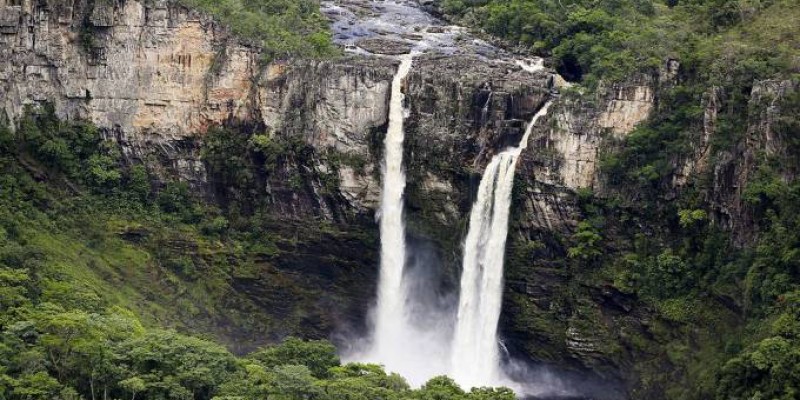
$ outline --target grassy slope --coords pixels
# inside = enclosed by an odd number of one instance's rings
[[[796,343],[798,328],[787,321],[797,321],[790,304],[800,286],[796,257],[798,247],[795,212],[797,181],[782,181],[776,176],[797,176],[797,104],[787,99],[773,102],[788,127],[778,136],[788,144],[786,158],[760,159],[757,167],[768,171],[754,176],[745,191],[747,206],[755,213],[760,239],[741,250],[730,244],[728,232],[719,232],[709,221],[712,176],[699,176],[673,200],[665,201],[677,161],[691,156],[702,129],[702,95],[714,85],[723,93],[719,122],[712,140],[712,162],[724,172],[726,157],[741,157],[747,134],[747,122],[757,120],[762,106],[748,104],[754,81],[770,79],[797,79],[800,72],[800,2],[783,0],[765,1],[679,0],[674,8],[661,1],[605,1],[493,0],[477,2],[446,0],[439,3],[446,14],[542,55],[552,55],[562,73],[581,71],[584,85],[592,87],[600,80],[624,80],[635,72],[651,72],[670,57],[682,62],[677,85],[660,94],[657,114],[602,158],[602,169],[612,193],[582,205],[586,229],[569,238],[549,237],[547,232],[540,233],[549,243],[512,243],[509,264],[510,280],[548,281],[558,291],[537,296],[551,300],[539,309],[542,300],[512,294],[507,301],[515,310],[512,330],[533,332],[528,352],[547,360],[564,358],[563,335],[568,323],[581,327],[581,321],[565,321],[566,316],[577,314],[590,325],[585,331],[600,339],[600,356],[631,367],[640,379],[640,389],[652,391],[644,397],[661,396],[678,399],[797,396],[791,352],[768,352],[777,343]],[[633,322],[606,309],[599,315],[586,288],[605,284],[642,301],[644,308],[635,308]],[[698,220],[680,219],[680,212],[697,212]],[[631,350],[637,359],[626,359]]]
[[[166,187],[154,192],[145,181],[144,190],[134,188],[134,169],[111,162],[96,173],[116,176],[112,184],[93,185],[91,164],[98,154],[119,154],[105,144],[76,161],[70,152],[57,155],[43,149],[80,147],[76,141],[60,141],[73,125],[49,121],[53,118],[41,117],[36,129],[21,129],[15,134],[3,133],[9,145],[1,146],[0,199],[0,267],[30,275],[37,302],[50,302],[92,311],[114,305],[133,310],[147,326],[174,327],[186,332],[204,333],[240,352],[291,334],[323,338],[340,322],[358,324],[371,289],[375,243],[370,228],[358,224],[332,225],[309,218],[305,221],[271,216],[269,209],[261,209],[258,216],[238,215],[229,220],[217,207],[189,195],[182,184],[168,182]],[[88,147],[102,143],[89,131]],[[59,131],[39,136],[42,127]],[[64,172],[65,159],[75,166]],[[364,255],[357,260],[348,256],[354,252]]]

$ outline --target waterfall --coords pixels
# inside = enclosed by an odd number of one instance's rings
[[[409,337],[411,329],[407,307],[408,299],[407,289],[403,279],[406,259],[406,246],[403,210],[404,206],[403,197],[406,182],[403,167],[404,115],[404,95],[402,89],[404,80],[410,71],[413,60],[412,55],[402,56],[400,65],[392,83],[391,89],[388,132],[385,139],[382,198],[379,212],[381,245],[380,272],[377,301],[373,317],[374,328],[370,353],[366,357],[366,361],[383,363],[389,370],[402,370],[408,349],[404,347]]]
[[[494,156],[486,168],[480,183],[476,199],[471,212],[467,237],[465,241],[461,289],[456,326],[452,345],[451,366],[452,377],[465,389],[502,383],[497,333],[497,329],[501,310],[503,287],[503,267],[513,185],[516,166],[522,150],[526,148],[529,137],[538,120],[547,113],[550,103],[546,103],[530,122],[518,147],[509,148]]]
[[[503,262],[516,163],[537,121],[546,114],[549,104],[545,104],[529,124],[519,145],[505,150],[494,157],[486,168],[470,218],[469,231],[465,242],[461,290],[455,329],[452,324],[452,314],[444,315],[445,309],[437,310],[435,305],[420,303],[419,293],[409,293],[423,278],[413,264],[407,265],[407,254],[413,254],[406,243],[404,217],[404,194],[406,179],[403,167],[404,121],[405,114],[403,84],[412,67],[414,55],[401,56],[400,64],[391,86],[388,130],[385,140],[381,202],[379,211],[381,248],[377,302],[372,314],[372,334],[369,346],[348,357],[348,361],[384,364],[387,371],[398,373],[406,377],[412,386],[420,386],[433,376],[449,375],[464,387],[508,384],[501,371],[497,334],[503,287]],[[542,65],[522,64],[527,71],[538,71]],[[491,94],[483,108],[488,112]]]
[[[372,311],[373,328],[371,342],[367,348],[345,357],[345,361],[353,361],[382,364],[387,371],[398,373],[406,378],[412,386],[420,386],[435,376],[448,374],[452,328],[451,319],[433,304],[425,304],[422,293],[411,293],[413,288],[419,289],[420,283],[426,278],[416,267],[406,253],[413,254],[406,244],[405,236],[403,195],[406,184],[403,166],[404,118],[404,95],[402,91],[403,82],[411,70],[414,53],[400,57],[401,62],[392,84],[389,109],[389,124],[385,141],[381,206],[379,211],[381,246],[380,273],[376,306]]]

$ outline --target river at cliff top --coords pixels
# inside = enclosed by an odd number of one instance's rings
[[[411,291],[427,276],[417,276],[413,269],[408,269],[406,253],[413,253],[414,249],[406,244],[403,211],[403,191],[406,185],[403,167],[404,113],[403,81],[412,68],[417,57],[444,61],[452,56],[471,60],[464,65],[483,64],[498,64],[534,73],[547,74],[541,59],[521,59],[472,35],[464,28],[447,24],[423,10],[415,1],[397,0],[322,0],[320,9],[330,19],[334,42],[352,54],[375,57],[387,57],[403,60],[393,80],[383,166],[383,195],[379,211],[381,226],[381,270],[376,305],[371,316],[373,333],[366,341],[356,337],[342,356],[343,360],[383,364],[387,371],[400,373],[416,388],[435,376],[448,375],[465,388],[487,386],[509,386],[526,399],[585,399],[577,388],[594,386],[588,392],[607,392],[603,385],[569,377],[544,366],[536,367],[514,360],[512,354],[500,353],[496,334],[502,296],[502,263],[516,160],[528,143],[514,147],[500,154],[497,173],[488,172],[486,203],[493,207],[480,207],[469,228],[478,227],[477,234],[467,234],[467,245],[470,237],[475,237],[472,254],[476,255],[472,270],[476,278],[463,281],[460,293],[461,307],[457,310],[441,306],[447,301],[420,302],[427,297]],[[525,139],[538,119],[546,114],[546,105],[530,123]],[[487,260],[482,256],[488,246],[482,238],[491,236],[491,250]],[[490,276],[491,286],[477,277]],[[484,214],[502,216],[484,221]],[[464,290],[474,286],[493,290]],[[460,332],[477,332],[476,335],[455,335]],[[491,93],[484,106],[485,113],[492,98]]]
[[[470,35],[464,28],[447,24],[424,11],[414,1],[392,0],[327,0],[321,2],[321,10],[331,21],[335,44],[343,45],[348,52],[360,54],[398,55],[411,52],[420,53],[437,53],[447,55],[474,55],[484,59],[495,60],[508,57],[506,52]]]

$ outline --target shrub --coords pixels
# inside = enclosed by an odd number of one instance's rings
[[[212,15],[231,27],[236,34],[256,42],[264,47],[266,60],[283,59],[290,57],[324,57],[336,54],[326,20],[320,13],[318,2],[311,0],[179,0],[185,5],[199,9]]]
[[[295,338],[290,337],[281,344],[276,346],[264,348],[250,355],[252,359],[257,361],[264,366],[269,368],[278,366],[295,364],[307,367],[316,378],[324,378],[330,376],[329,369],[340,365],[340,361],[334,346],[325,341],[305,341]]]

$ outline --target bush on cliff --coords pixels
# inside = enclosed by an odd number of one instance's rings
[[[247,236],[231,229],[221,212],[194,195],[186,184],[171,182],[158,190],[149,183],[146,168],[126,165],[114,155],[113,142],[103,142],[100,132],[88,123],[58,121],[51,107],[30,111],[23,119],[23,128],[14,132],[0,125],[0,400],[161,399],[205,400],[292,399],[323,400],[425,399],[460,400],[510,399],[508,390],[481,389],[468,392],[458,390],[443,397],[437,385],[413,391],[401,376],[386,373],[379,365],[342,364],[330,342],[292,339],[237,357],[219,343],[163,328],[170,325],[212,337],[210,330],[182,324],[187,319],[196,323],[212,314],[241,329],[253,324],[254,306],[244,317],[236,312],[246,300],[231,289],[228,274],[248,275],[244,252],[255,251],[258,257],[274,257],[279,251],[266,235]],[[280,330],[302,333],[299,328],[281,320]],[[171,237],[184,248],[169,249],[163,240]],[[269,324],[269,316],[257,314],[267,324],[254,327],[264,334]],[[96,166],[95,157],[110,157]],[[119,177],[100,181],[96,175]],[[213,265],[204,264],[203,257],[215,260]],[[215,307],[224,303],[224,312]],[[91,172],[97,166],[102,173]]]
[[[321,57],[333,55],[335,52],[327,22],[320,12],[318,2],[313,0],[178,0],[183,4],[209,13],[231,28],[235,33],[243,38],[255,41],[265,49],[267,61],[292,57]]]
[[[628,0],[601,1],[583,0],[441,0],[438,5],[446,15],[542,55],[553,55],[560,73],[568,79],[585,81],[592,85],[600,79],[611,81],[621,80],[637,72],[654,72],[667,58],[675,58],[704,75],[707,80],[718,84],[726,81],[751,82],[798,66],[795,56],[798,43],[796,24],[800,7],[794,0],[751,1],[747,0]]]

